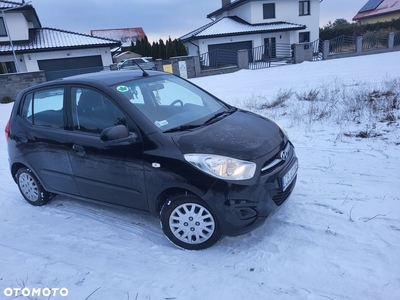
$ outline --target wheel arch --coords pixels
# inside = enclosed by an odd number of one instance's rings
[[[176,195],[188,195],[195,196],[201,199],[201,197],[200,197],[193,192],[188,190],[188,189],[176,187],[172,187],[165,190],[160,193],[157,198],[154,209],[155,215],[159,217],[160,215],[161,210],[164,204],[171,196]]]
[[[31,169],[28,166],[22,163],[18,162],[19,163],[14,163],[11,167],[11,174],[14,181],[16,184],[16,175],[19,169],[23,167]]]

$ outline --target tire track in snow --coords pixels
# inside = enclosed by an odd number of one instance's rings
[[[170,246],[171,244],[165,237],[161,229],[157,219],[144,212],[135,211],[130,209],[124,210],[122,207],[121,209],[104,206],[86,202],[81,203],[77,200],[61,197],[60,198],[56,198],[46,206],[47,212],[52,213],[54,208],[56,214],[65,214],[67,218],[73,217],[86,218],[91,220],[123,231],[132,234],[132,240],[136,236],[144,238],[158,245]]]

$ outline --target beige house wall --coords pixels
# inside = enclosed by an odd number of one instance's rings
[[[393,21],[391,20],[400,18],[400,12],[396,13],[390,14],[387,15],[384,15],[369,17],[365,19],[358,20],[359,23],[363,25],[366,24],[370,24],[380,22]]]

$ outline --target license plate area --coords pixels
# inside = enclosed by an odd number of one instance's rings
[[[283,191],[285,191],[287,188],[292,182],[296,176],[298,168],[298,162],[296,159],[296,161],[292,167],[289,170],[282,178],[281,180],[282,186]]]

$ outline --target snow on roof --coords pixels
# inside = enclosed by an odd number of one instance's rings
[[[136,27],[138,28],[131,28],[111,29],[91,30],[91,35],[115,40],[119,40],[123,43],[122,44],[123,47],[127,47],[131,46],[131,42],[136,43],[137,40],[142,40],[145,36],[144,30],[140,27]]]
[[[49,50],[60,48],[84,48],[102,46],[106,46],[115,47],[120,45],[120,41],[119,41],[78,33],[62,30],[50,28],[40,28],[36,29],[30,29],[30,37],[28,41],[14,41],[14,50],[22,52],[26,51]],[[11,52],[12,50],[9,42],[0,42],[0,52]]]
[[[362,9],[357,14],[353,19],[354,20],[359,20],[370,17],[381,15],[389,14],[393,13],[400,12],[400,0],[383,0],[375,9],[366,11]]]
[[[1,0],[0,3],[0,10],[3,10],[11,8],[16,8],[20,7],[24,5],[24,3],[15,2],[11,1],[5,1]]]
[[[238,17],[224,17],[219,19],[197,29],[185,35],[180,38],[182,41],[192,39],[204,37],[211,37],[231,35],[236,35],[252,33],[281,31],[298,30],[304,29],[307,27],[304,25],[285,22],[278,22],[259,24],[253,25],[246,22]]]
[[[138,28],[129,28],[111,29],[91,30],[91,35],[96,36],[107,38],[111,39],[118,40],[124,37],[137,37],[135,38],[140,39],[144,38],[145,34],[142,28],[140,27],[136,27]]]

